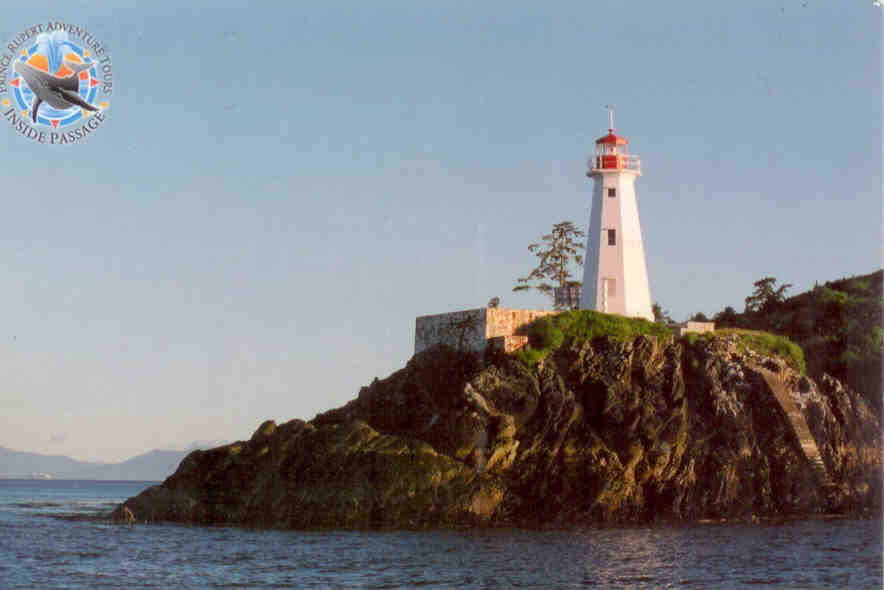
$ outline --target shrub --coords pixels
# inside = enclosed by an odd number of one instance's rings
[[[649,335],[661,340],[671,337],[671,331],[665,325],[638,318],[630,318],[588,310],[574,310],[555,315],[542,317],[528,325],[525,332],[530,343],[515,353],[516,358],[532,367],[554,350],[566,343],[586,341],[605,336],[621,342],[630,341],[640,335]]]
[[[785,336],[759,331],[739,329],[724,329],[715,331],[716,336],[734,334],[738,336],[742,345],[751,349],[760,354],[784,358],[789,365],[803,375],[807,373],[803,349]]]

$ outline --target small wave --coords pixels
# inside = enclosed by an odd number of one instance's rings
[[[107,557],[107,554],[105,553],[94,551],[77,551],[75,552],[67,552],[59,554],[60,557],[71,557],[81,559],[97,559]]]
[[[237,552],[226,556],[220,561],[225,565],[234,565],[242,563],[256,560],[256,555],[251,553],[245,552]]]
[[[109,502],[98,500],[78,500],[70,503],[71,506],[78,508],[85,508],[89,509],[106,505],[111,505],[115,506],[117,504],[113,502]]]
[[[60,507],[64,505],[64,504],[56,502],[20,502],[11,504],[11,506],[18,508],[47,508]]]
[[[617,578],[616,582],[623,582],[627,587],[632,584],[648,582],[654,582],[656,578],[654,576],[644,575],[637,575],[633,576],[629,576]]]
[[[96,512],[94,513],[54,513],[35,515],[44,518],[72,522],[105,522],[109,520],[108,514]]]
[[[789,579],[778,577],[767,578],[755,577],[751,577],[738,580],[743,584],[747,584],[753,586],[774,585],[772,586],[782,587],[790,581]]]

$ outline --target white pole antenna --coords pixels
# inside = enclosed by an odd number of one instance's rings
[[[613,131],[614,129],[614,109],[613,105],[608,104],[604,106],[609,110],[609,116],[610,130]]]

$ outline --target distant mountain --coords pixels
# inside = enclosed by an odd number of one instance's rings
[[[190,451],[154,450],[119,463],[86,462],[59,455],[45,455],[34,453],[16,451],[0,446],[0,478],[26,478],[48,476],[59,479],[126,480],[161,481],[173,473],[181,461]]]
[[[186,446],[183,450],[189,453],[190,452],[196,450],[205,450],[215,448],[229,444],[234,441],[225,439],[217,439],[215,440],[201,440],[195,441]]]

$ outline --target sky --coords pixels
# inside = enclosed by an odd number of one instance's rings
[[[636,186],[652,297],[677,320],[731,306],[741,311],[756,279],[772,275],[798,293],[824,281],[876,271],[882,264],[882,10],[869,0],[483,2],[409,1],[339,2],[33,2],[4,7],[0,33],[3,44],[27,27],[52,20],[85,26],[106,46],[114,62],[114,88],[105,125],[76,145],[50,146],[29,141],[0,119],[0,447],[116,462],[156,448],[183,448],[195,441],[244,440],[265,420],[305,419],[355,398],[361,386],[403,367],[413,353],[415,316],[480,307],[499,295],[502,307],[543,308],[551,303],[536,292],[512,293],[515,280],[535,266],[527,247],[561,220],[587,226],[592,189],[585,162],[609,124],[606,103],[616,108],[616,128],[643,162]]]

